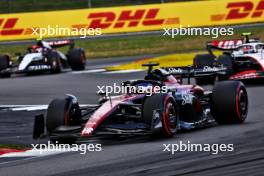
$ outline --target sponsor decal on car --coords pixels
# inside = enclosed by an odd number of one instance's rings
[[[179,68],[168,68],[167,71],[172,74],[178,74],[183,73],[183,70]]]
[[[212,44],[213,46],[218,48],[225,49],[232,49],[237,48],[237,47],[242,45],[243,43],[243,41],[241,40],[222,40],[220,41],[213,41]]]
[[[47,70],[51,69],[51,66],[47,65],[35,65],[33,66],[29,66],[28,69],[30,71],[43,70]]]

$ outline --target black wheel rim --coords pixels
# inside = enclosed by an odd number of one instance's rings
[[[169,102],[166,107],[166,116],[169,129],[171,133],[175,133],[177,128],[177,114],[175,108],[175,106],[170,102]]]
[[[237,102],[238,100],[237,104],[238,102],[239,113],[241,120],[244,120],[246,118],[248,107],[248,100],[246,92],[242,89],[240,89],[238,94],[238,98]]]

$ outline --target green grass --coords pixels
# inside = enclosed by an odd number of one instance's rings
[[[0,144],[0,150],[1,148],[5,148],[14,149],[21,150],[29,148],[28,146],[16,144]]]
[[[140,55],[157,54],[180,53],[194,51],[198,51],[205,50],[205,45],[207,41],[213,40],[212,38],[203,36],[178,36],[173,39],[167,36],[157,35],[153,35],[149,36],[138,36],[128,37],[116,39],[103,38],[94,40],[80,40],[76,41],[76,46],[84,48],[86,51],[87,58],[95,58],[110,57],[127,56]],[[254,37],[259,37],[262,41],[264,38],[263,27],[250,27],[252,28],[236,29],[235,31],[235,35],[233,36],[219,37],[218,40],[223,39],[230,39],[241,38],[241,33],[250,31],[254,33]],[[27,47],[23,45],[21,46],[0,46],[0,54],[8,54],[14,57],[16,52],[24,53]],[[67,48],[62,48],[62,52],[66,52]]]

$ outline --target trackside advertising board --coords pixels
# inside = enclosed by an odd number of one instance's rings
[[[27,13],[5,14],[0,14],[0,41],[38,38],[36,28],[54,28],[52,29],[61,28],[77,29],[86,28],[101,28],[101,34],[145,31],[160,30],[164,28],[172,28],[181,26],[186,28],[189,24],[191,27],[206,26],[211,26],[231,24],[251,23],[256,22],[264,22],[264,17],[263,13],[264,9],[264,0],[213,0],[211,1],[199,1],[191,2],[171,3],[147,5],[103,8],[72,10],[41,12]],[[44,35],[43,38],[75,35],[79,35],[81,34],[71,33],[60,34],[56,33],[52,35]],[[95,35],[92,31],[89,35]]]

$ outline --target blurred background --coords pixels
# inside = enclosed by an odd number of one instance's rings
[[[1,0],[0,3],[0,13],[10,13],[23,12],[44,11],[56,10],[77,9],[87,8],[106,7],[116,6],[135,5],[149,4],[158,3],[181,2],[192,1],[197,1],[195,0],[58,0],[54,1],[48,0]]]
[[[193,55],[187,55],[188,57],[184,55],[176,56],[171,54],[204,52],[206,49],[206,42],[213,40],[211,36],[176,36],[173,38],[167,36],[163,36],[162,30],[158,31],[148,31],[142,34],[138,31],[124,35],[121,33],[116,33],[113,38],[112,36],[107,34],[100,37],[88,37],[84,40],[80,40],[80,38],[76,38],[76,45],[85,49],[87,57],[90,59],[120,57],[133,56],[151,57],[154,55],[172,55],[167,57],[175,61],[180,56],[179,63],[180,63],[187,64],[191,63]],[[6,18],[6,14],[14,13],[37,12],[77,9],[87,9],[88,13],[90,8],[103,8],[98,10],[104,11],[103,7],[107,7],[128,6],[132,7],[148,4],[165,4],[170,3],[177,4],[177,2],[186,2],[190,3],[190,6],[197,2],[197,0],[55,0],[0,0],[0,12],[4,19]],[[252,32],[254,36],[264,40],[263,26],[263,22],[256,23],[254,21],[243,24],[229,26],[225,25],[221,27],[234,27],[234,36],[219,36],[218,40],[225,39],[234,39],[241,38],[241,34],[244,32]],[[25,41],[14,41],[10,44],[4,41],[0,41],[0,53],[9,55],[13,58],[15,58],[15,53],[19,52],[23,53],[25,50],[25,44],[30,44],[36,41],[32,40],[27,43],[22,43]],[[174,9],[176,10],[169,13],[165,10],[163,10],[163,14],[168,14],[173,13],[173,15],[178,16],[179,10],[184,12],[180,13],[186,16],[192,13],[186,13],[182,9]],[[246,2],[250,3],[254,3],[254,7],[256,7],[260,1],[256,0]],[[206,14],[206,9],[198,13],[202,15]],[[197,16],[198,21],[206,19],[199,16]],[[209,9],[214,13],[218,13],[217,10]],[[78,19],[72,20],[78,24]],[[87,20],[87,15],[82,17]],[[40,18],[35,21],[40,21],[43,19]],[[225,3],[223,6],[228,7]],[[227,1],[222,0],[221,3]],[[188,3],[186,7],[190,7]],[[66,17],[64,21],[68,21]],[[19,19],[18,23],[20,23],[21,19]],[[228,13],[228,8],[225,13]],[[199,0],[204,2],[206,0]],[[183,63],[182,60],[187,61]],[[238,2],[234,0],[233,2]]]

